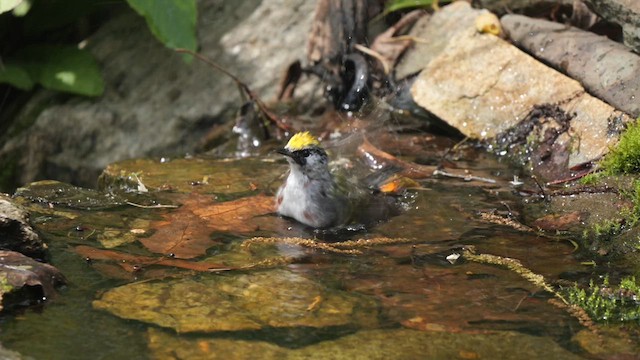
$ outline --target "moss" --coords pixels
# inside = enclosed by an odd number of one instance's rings
[[[640,292],[640,288],[634,276],[622,278],[618,286],[611,286],[608,276],[604,278],[601,284],[596,284],[596,281],[591,280],[587,289],[583,289],[577,285],[564,290],[570,303],[578,306],[585,310],[593,320],[604,322],[624,322],[631,321],[640,322],[640,304],[637,299]]]
[[[593,186],[598,184],[605,175],[603,172],[594,172],[586,175],[580,179],[580,183],[583,185],[588,186]]]
[[[635,174],[640,173],[640,118],[639,120],[629,125],[625,132],[623,133],[617,146],[610,151],[600,163],[603,170],[610,175],[625,174]]]
[[[4,294],[10,292],[14,289],[14,287],[8,283],[8,280],[6,274],[0,274],[0,298],[2,297],[1,294]]]

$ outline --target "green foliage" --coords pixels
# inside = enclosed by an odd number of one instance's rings
[[[0,31],[14,36],[0,36],[0,40],[20,39],[4,45],[0,70],[0,83],[8,84],[22,90],[31,90],[36,83],[49,89],[87,96],[100,96],[104,90],[104,84],[98,65],[90,53],[73,45],[86,36],[78,33],[76,25],[79,21],[113,3],[102,0],[0,0],[0,13],[13,11],[13,15],[5,14],[1,16],[22,16],[20,21],[6,21],[0,25],[5,25]],[[145,19],[149,28],[156,38],[169,48],[184,48],[195,51],[197,47],[196,32],[197,9],[195,0],[127,0],[128,4]],[[52,43],[61,44],[66,40],[70,44],[52,45]],[[186,54],[184,59],[191,59]]]
[[[624,174],[636,174],[640,172],[640,121],[636,121],[635,123],[629,125],[625,132],[622,135],[619,142],[605,157],[600,164],[605,172],[611,175]]]
[[[405,10],[413,8],[433,6],[435,2],[435,4],[441,4],[450,3],[450,0],[401,0],[392,0],[387,2],[382,16],[386,16],[388,14],[396,11]]]
[[[130,6],[137,12],[145,18],[148,26],[155,37],[168,47],[174,49],[179,48],[183,48],[195,51],[197,46],[197,41],[195,33],[197,16],[196,0],[127,0]]]
[[[11,85],[22,90],[29,90],[33,87],[34,83],[29,74],[20,64],[5,63],[0,70],[0,83],[6,83]]]
[[[597,285],[592,279],[588,289],[583,289],[575,285],[571,288],[565,289],[568,301],[584,309],[594,321],[617,321],[621,322],[630,321],[640,321],[640,303],[636,300],[640,292],[640,288],[634,276],[623,278],[618,286],[611,286],[608,277],[605,277],[601,285]]]
[[[27,73],[32,81],[40,84],[50,89],[89,96],[98,96],[102,94],[104,86],[100,70],[94,58],[86,51],[69,46],[43,45],[36,45],[20,49],[14,58]]]
[[[598,184],[599,180],[603,178],[605,174],[601,172],[593,172],[586,175],[579,180],[582,185],[588,186],[592,186]]]

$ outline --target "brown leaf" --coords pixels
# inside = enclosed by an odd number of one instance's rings
[[[180,259],[162,258],[158,258],[136,255],[110,250],[99,249],[83,245],[75,247],[75,251],[82,256],[92,260],[109,260],[116,261],[122,268],[128,272],[137,272],[141,267],[153,265],[167,266],[203,272],[210,272],[231,270],[231,268],[220,264],[212,263],[194,262]]]
[[[219,243],[209,237],[214,230],[206,220],[194,213],[203,207],[205,207],[213,201],[212,197],[191,193],[183,199],[181,207],[165,215],[164,220],[152,222],[150,227],[157,229],[153,235],[147,238],[140,239],[141,243],[148,249],[153,252],[166,255],[172,254],[177,258],[192,258],[206,254],[206,250]]]
[[[379,56],[375,56],[380,62],[383,68],[385,74],[389,74],[391,69],[399,57],[407,48],[413,44],[413,40],[408,38],[394,38],[401,30],[412,24],[425,14],[425,12],[421,10],[416,10],[407,14],[403,17],[395,24],[385,31],[376,37],[371,46],[371,50]]]
[[[233,201],[218,203],[192,209],[193,213],[206,221],[208,227],[216,231],[225,232],[244,233],[256,231],[265,221],[261,220],[260,216],[274,212],[274,201],[273,197],[258,195],[256,196],[243,198]]]

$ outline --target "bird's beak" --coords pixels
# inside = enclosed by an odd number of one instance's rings
[[[277,149],[276,152],[283,155],[288,157],[292,157],[292,155],[291,151],[286,149],[287,148],[280,148],[282,149]]]

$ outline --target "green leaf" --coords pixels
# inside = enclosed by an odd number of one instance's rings
[[[27,71],[22,67],[18,65],[14,64],[7,63],[0,67],[0,83],[6,83],[23,90],[30,90],[34,85],[32,80]]]
[[[435,2],[435,4],[446,4],[451,2],[451,0],[438,0],[440,1],[432,0],[392,0],[387,2],[384,11],[375,18],[379,19],[393,12],[402,10],[406,10],[412,8],[424,7],[433,6]]]
[[[24,0],[0,0],[0,14],[6,12],[10,11],[17,7]]]
[[[196,0],[127,0],[130,6],[137,12],[144,17],[152,33],[159,40],[166,46],[173,49],[180,48],[184,48],[195,51],[197,46],[196,31],[197,9],[196,4]]]
[[[89,96],[100,96],[104,90],[104,84],[100,70],[95,60],[91,54],[83,50],[68,46],[42,45],[36,45],[22,49],[16,54],[15,61],[24,66],[33,80],[50,89]]]

